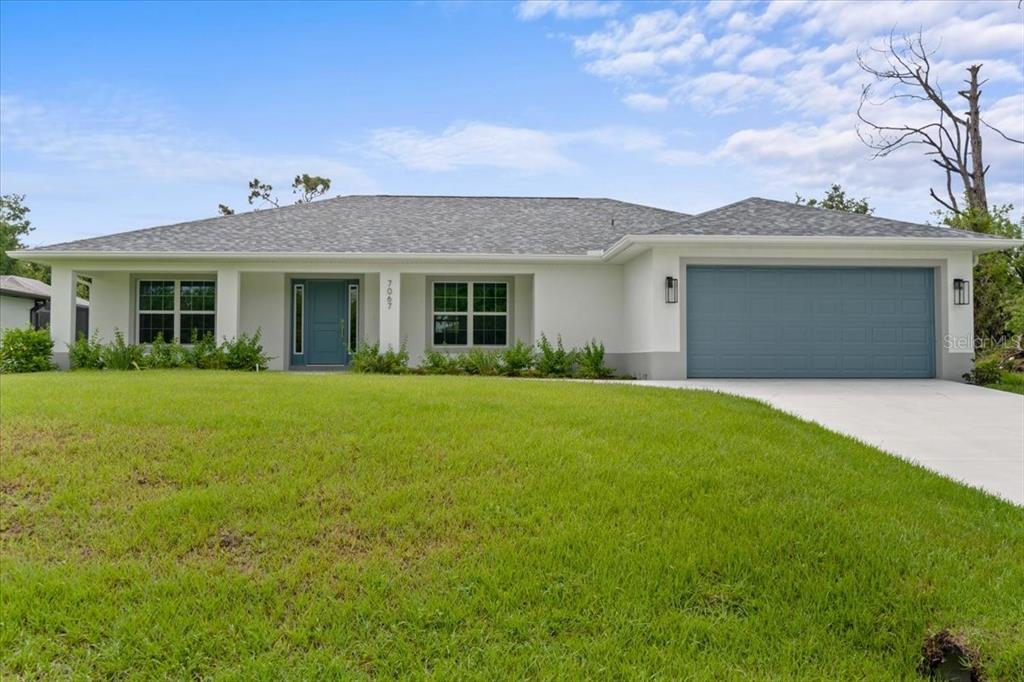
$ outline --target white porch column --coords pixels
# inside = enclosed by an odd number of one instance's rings
[[[215,336],[217,341],[232,340],[238,337],[240,320],[240,272],[236,270],[217,270],[216,299]]]
[[[390,348],[397,350],[400,346],[402,341],[400,333],[400,291],[401,273],[397,270],[380,271],[379,298],[379,343],[382,350]]]
[[[51,272],[50,333],[53,344],[53,360],[62,370],[70,367],[68,347],[75,339],[76,313],[76,293],[77,273],[67,266],[53,266]]]

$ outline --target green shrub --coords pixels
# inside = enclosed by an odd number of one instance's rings
[[[998,359],[989,359],[976,362],[974,368],[969,372],[964,374],[963,378],[969,383],[982,386],[997,383],[999,382],[1002,376],[1002,371]]]
[[[605,351],[604,345],[595,339],[585,344],[583,348],[576,353],[578,364],[578,373],[581,377],[593,379],[602,379],[611,377],[614,373],[612,369],[604,365]]]
[[[69,345],[69,351],[70,365],[71,369],[99,369],[103,367],[102,358],[103,345],[99,339],[98,330],[91,339],[83,335],[79,337],[74,343]]]
[[[575,351],[565,349],[560,334],[557,338],[557,342],[554,346],[550,343],[545,334],[542,333],[538,344],[539,354],[536,364],[536,368],[540,375],[547,377],[567,377],[572,375],[575,362]]]
[[[351,371],[359,373],[375,373],[379,364],[380,355],[379,344],[375,343],[371,344],[364,341],[358,345],[355,351],[351,354],[350,361]]]
[[[223,369],[226,365],[226,361],[224,349],[218,345],[213,334],[209,332],[202,336],[194,331],[191,349],[185,349],[184,358],[187,364],[200,369]]]
[[[458,361],[458,356],[434,350],[429,350],[424,353],[424,360],[419,367],[424,373],[431,374],[457,374],[461,371]]]
[[[230,370],[236,370],[257,371],[266,369],[270,358],[265,354],[261,342],[261,331],[257,330],[253,337],[243,334],[231,341],[226,341],[221,348],[225,367]]]
[[[175,338],[170,342],[164,341],[162,333],[159,333],[151,345],[150,351],[145,357],[145,366],[154,369],[170,369],[182,367],[187,364],[187,351]]]
[[[519,376],[527,372],[534,366],[536,359],[536,354],[532,346],[526,344],[518,340],[511,346],[501,353],[501,358],[502,372],[509,376]]]
[[[457,360],[458,367],[468,374],[474,375],[493,376],[500,373],[501,365],[501,356],[498,351],[479,348],[472,348],[466,353],[459,356]]]
[[[362,343],[352,355],[350,363],[352,371],[362,373],[399,374],[407,372],[409,357],[404,339],[397,351],[391,348],[385,351],[380,351],[379,343]]]
[[[52,359],[53,343],[48,329],[35,330],[25,326],[25,328],[10,328],[4,331],[0,339],[0,372],[9,373],[17,373],[47,371],[55,368]]]
[[[123,333],[119,330],[114,330],[114,341],[103,346],[101,352],[101,363],[104,368],[114,370],[120,370],[141,369],[144,362],[142,345],[126,343]]]

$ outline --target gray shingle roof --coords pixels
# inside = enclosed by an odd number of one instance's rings
[[[0,294],[30,299],[51,299],[52,287],[44,282],[30,278],[12,275],[0,275]],[[78,306],[88,306],[88,300],[81,298],[76,298]]]
[[[608,199],[562,198],[401,196],[345,196],[311,203],[188,222],[41,247],[38,251],[167,252],[422,253],[547,254],[584,254],[589,250],[604,249],[627,233],[647,234],[685,218],[686,214]]]
[[[39,247],[33,251],[71,251],[113,253],[313,253],[582,255],[590,251],[605,250],[627,234],[793,236],[909,237],[963,239],[989,239],[987,235],[804,206],[754,197],[694,216],[610,199],[497,197],[388,196],[343,196],[311,203],[188,222]]]
[[[744,200],[689,217],[673,225],[658,230],[656,234],[677,235],[714,235],[892,237],[946,238],[955,239],[989,239],[997,236],[932,225],[919,224],[860,214],[856,214],[762,198],[749,198]]]
[[[49,299],[51,296],[51,289],[50,285],[38,280],[30,278],[12,275],[0,275],[0,293],[28,298],[36,298]]]

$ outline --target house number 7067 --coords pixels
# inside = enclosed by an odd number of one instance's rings
[[[387,293],[386,299],[387,309],[391,310],[392,306],[393,298],[392,299],[393,291],[392,284],[393,280],[387,280],[386,295]]]

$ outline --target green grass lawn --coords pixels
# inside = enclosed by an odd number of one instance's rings
[[[231,679],[399,676],[461,678],[913,679],[922,638],[944,626],[958,630],[981,651],[992,679],[1024,678],[1024,510],[748,400],[711,394],[611,385],[500,379],[149,371],[141,373],[58,373],[0,377],[1,533],[0,677],[202,677]]]
[[[1003,372],[999,383],[987,385],[987,387],[1014,393],[1024,394],[1024,373],[1016,372]]]

